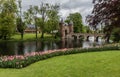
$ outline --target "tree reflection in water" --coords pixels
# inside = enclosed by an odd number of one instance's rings
[[[98,46],[103,44],[102,41],[98,42],[90,41],[74,40],[70,40],[69,38],[69,40],[65,39],[66,40],[56,41],[36,41],[22,42],[4,42],[0,43],[0,55],[21,55],[23,54],[32,52],[36,51],[36,52],[40,51],[42,52],[48,50],[60,49],[67,48],[76,48],[80,47],[84,48],[93,47],[94,45],[98,45]]]

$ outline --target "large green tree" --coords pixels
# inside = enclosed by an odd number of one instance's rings
[[[0,3],[0,37],[6,40],[7,38],[11,38],[10,37],[15,30],[15,24],[16,18],[15,14],[16,16],[17,6],[15,0],[1,0]]]
[[[23,39],[24,32],[25,28],[25,22],[23,22],[22,17],[22,8],[21,4],[22,0],[18,0],[18,10],[16,22],[18,33],[19,31],[21,35],[21,39]]]
[[[58,29],[59,23],[59,16],[58,15],[59,5],[56,4],[54,5],[46,3],[42,3],[41,2],[40,7],[36,6],[30,6],[30,7],[27,12],[24,13],[26,21],[27,22],[31,24],[34,22],[36,26],[36,27],[39,26],[42,34],[41,37],[42,38],[44,38],[44,34],[46,31],[50,31],[48,32]],[[37,27],[36,29],[37,31]]]
[[[41,38],[44,38],[45,28],[46,24],[45,26],[47,18],[47,13],[49,9],[50,8],[48,3],[41,3],[39,10],[41,17],[42,15],[42,20],[40,28],[42,33]]]
[[[39,13],[39,11],[38,6],[34,6],[30,5],[29,9],[25,12],[24,11],[24,15],[25,23],[30,24],[34,24],[35,25],[36,33],[36,40],[38,36],[37,35],[37,30],[38,30],[36,22],[37,18],[37,16]]]
[[[55,34],[55,38],[56,38],[56,34],[59,28],[59,20],[60,16],[58,15],[60,7],[58,4],[54,4],[56,5],[51,5],[50,8],[51,9],[49,9],[47,14],[49,19],[48,18],[47,24],[49,28],[49,31],[51,31],[53,35],[54,34]]]
[[[36,27],[36,39],[37,37],[37,23],[41,24],[39,25],[40,27],[40,29],[42,33],[41,38],[44,38],[45,28],[45,22],[47,21],[45,21],[47,17],[47,11],[49,7],[49,4],[45,3],[47,4],[41,3],[40,7],[36,6],[34,6],[30,5],[30,8],[26,11],[28,12],[24,12],[25,19],[28,24],[34,24]],[[42,21],[39,22],[38,20],[39,20],[38,14],[40,16],[41,16]]]
[[[66,22],[70,23],[68,22],[72,21],[74,25],[74,32],[76,33],[83,32],[83,26],[82,21],[82,17],[80,13],[76,12],[77,13],[73,13],[69,14],[69,15],[66,20]]]
[[[92,13],[92,14],[87,16],[87,22],[88,22],[90,26],[94,27],[96,30],[98,26],[101,25],[105,25],[103,29],[104,29],[104,32],[106,36],[105,35],[106,41],[107,42],[109,42],[110,37],[114,29],[116,29],[120,27],[120,0],[93,0],[94,7]]]

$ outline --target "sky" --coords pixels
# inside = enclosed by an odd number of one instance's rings
[[[82,19],[84,24],[87,24],[85,22],[85,18],[89,13],[90,15],[93,7],[92,2],[92,0],[22,0],[22,5],[23,11],[24,11],[29,8],[29,5],[40,5],[41,3],[41,2],[53,4],[58,3],[60,4],[60,13],[59,13],[61,17],[61,18],[65,19],[69,14],[69,13],[73,13],[78,12],[81,14],[83,19]]]

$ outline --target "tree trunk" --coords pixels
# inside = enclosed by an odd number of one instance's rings
[[[36,40],[38,38],[37,35],[37,27],[36,30]]]
[[[44,32],[42,32],[41,38],[44,38]]]
[[[37,35],[37,30],[36,33],[36,40],[38,38]]]
[[[108,43],[109,43],[110,37],[111,35],[110,34],[106,34],[105,40],[106,38],[105,42]]]
[[[56,40],[57,36],[57,35],[56,32],[54,37]]]
[[[22,41],[23,40],[24,34],[22,31],[21,36]]]
[[[7,36],[5,34],[4,39],[5,40],[7,40]]]

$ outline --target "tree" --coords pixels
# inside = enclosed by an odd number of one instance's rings
[[[35,23],[36,29],[36,36],[37,34],[37,26],[39,26],[42,33],[41,38],[44,38],[44,34],[46,31],[47,30],[48,32],[48,29],[45,29],[49,27],[49,30],[53,30],[51,31],[58,29],[59,23],[59,16],[58,15],[59,5],[55,4],[57,5],[53,5],[46,3],[41,3],[40,6],[29,6],[31,7],[27,10],[28,11],[24,13],[25,17],[24,17],[26,21],[26,22],[30,24]],[[39,16],[41,17],[38,17]]]
[[[118,28],[119,28],[120,22],[120,0],[93,0],[94,7],[91,15],[88,15],[86,20],[89,24],[91,26],[95,28],[96,30],[98,26],[101,25],[105,25],[104,28],[104,32],[106,36],[105,37],[107,42],[109,42],[110,37],[112,33],[113,29]]]
[[[74,32],[76,33],[83,32],[83,26],[82,21],[82,17],[80,13],[72,13],[74,14],[69,14],[69,15],[66,20],[66,22],[70,23],[68,22],[73,21],[74,27]]]
[[[15,17],[17,9],[17,6],[15,0],[1,0],[0,3],[0,37],[6,40],[6,39],[11,37],[11,36],[15,30],[15,23],[16,17]]]
[[[20,17],[17,17],[16,22],[17,27],[17,31],[20,32],[21,36],[21,39],[23,39],[25,27],[25,21],[24,23]]]
[[[116,28],[118,29],[114,29],[112,33],[113,37],[113,41],[115,42],[119,42],[120,40],[120,28]]]
[[[59,15],[58,15],[60,7],[58,4],[54,4],[56,5],[51,5],[49,11],[48,9],[48,13],[47,13],[49,20],[48,18],[47,24],[49,28],[49,32],[50,31],[53,33],[51,34],[55,34],[55,39],[56,37],[56,33],[58,33],[54,31],[58,31],[59,27]]]
[[[36,22],[37,16],[37,15],[39,12],[38,6],[34,6],[30,5],[30,8],[26,11],[28,12],[24,12],[24,18],[26,23],[29,24],[34,24],[35,25],[36,33],[36,40],[37,38],[37,29],[38,31]]]
[[[83,26],[83,33],[92,33],[93,32],[90,28],[89,26]]]
[[[23,39],[24,32],[25,28],[25,24],[22,19],[22,10],[21,12],[22,9],[21,4],[21,0],[18,0],[18,8],[19,6],[18,16],[16,21],[18,33],[19,31],[21,34],[21,39]]]
[[[41,16],[42,16],[41,28],[40,26],[40,28],[42,33],[41,38],[44,38],[45,28],[45,22],[46,24],[45,20],[47,20],[47,13],[49,8],[49,4],[47,3],[43,4],[45,3],[41,3],[39,11]]]

